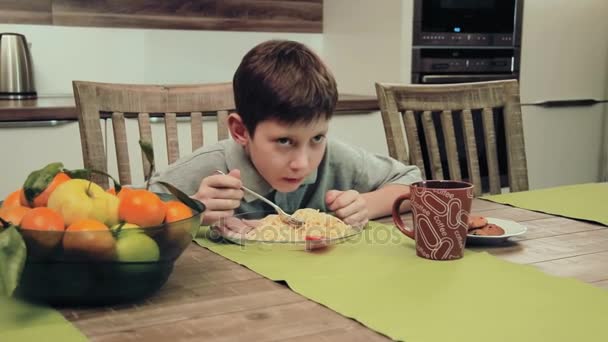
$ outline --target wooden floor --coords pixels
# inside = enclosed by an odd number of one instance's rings
[[[233,341],[237,340],[258,341],[387,341],[386,337],[368,329],[360,324],[293,292],[285,286],[271,281],[202,247],[192,244],[177,262],[176,267],[165,287],[156,295],[143,303],[101,308],[63,309],[61,313],[93,341]],[[487,216],[523,222],[529,229],[523,237],[512,238],[516,242],[494,247],[478,247],[470,249],[487,252],[515,263],[531,264],[550,274],[572,277],[608,289],[608,229],[604,226],[534,212],[476,199],[473,206],[475,212]],[[412,221],[410,215],[404,215],[406,223]],[[391,222],[390,217],[378,221]]]

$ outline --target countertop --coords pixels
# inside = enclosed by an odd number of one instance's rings
[[[77,120],[77,114],[74,99],[72,95],[59,95],[49,96],[40,95],[37,99],[29,100],[0,100],[0,122],[62,120]],[[336,108],[335,115],[362,113],[379,110],[377,98],[373,96],[346,94],[340,94]]]

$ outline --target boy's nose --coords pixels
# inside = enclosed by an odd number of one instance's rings
[[[306,152],[300,151],[302,152],[296,152],[293,157],[289,165],[291,169],[297,170],[306,169],[308,166],[308,156]]]

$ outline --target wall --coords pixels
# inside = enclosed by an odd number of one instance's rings
[[[310,47],[326,59],[324,37],[320,34],[159,30],[68,27],[37,25],[16,25],[0,24],[0,32],[17,32],[25,35],[30,43],[35,72],[36,87],[40,96],[72,93],[71,82],[76,79],[105,82],[130,83],[198,83],[230,81],[241,58],[249,49],[260,42],[273,38],[297,40]],[[25,152],[0,146],[0,150],[5,153],[5,162],[21,166],[4,172],[0,184],[0,199],[20,185],[29,171],[42,166],[48,161],[64,161],[66,166],[74,168],[82,165],[77,124],[73,123],[66,128],[49,127],[43,128],[1,129],[0,136],[10,142],[16,136],[29,135],[31,149]],[[384,134],[379,113],[371,113],[335,116],[330,125],[330,136],[381,154],[387,154]],[[336,77],[341,91],[371,93],[349,85],[354,80],[348,77],[348,72],[337,67]],[[108,152],[110,172],[116,175],[115,152],[110,147]],[[130,149],[132,163],[141,161],[135,144]],[[210,122],[206,129],[206,137],[214,138],[215,122]],[[65,148],[46,149],[49,140],[56,141],[53,146],[65,144]],[[163,139],[157,139],[154,146],[162,152],[163,146],[156,147],[157,142],[163,145]],[[185,141],[181,145],[186,153],[189,146]],[[31,156],[37,152],[41,156]],[[28,163],[23,162],[27,157]]]
[[[410,83],[413,6],[413,0],[384,0],[381,7],[376,2],[364,0],[324,0],[323,43],[323,49],[324,57],[336,76],[341,91],[363,94],[375,94],[374,82],[396,82]]]
[[[364,0],[324,0],[323,27],[323,56],[337,79],[339,90],[344,93],[351,93],[375,95],[375,82],[410,83],[413,6],[413,0],[383,0],[380,7],[377,2]],[[356,123],[341,117],[335,118],[332,124],[332,131],[338,137],[376,153],[387,155],[388,151],[380,112],[374,112],[358,119]],[[353,128],[349,131],[343,131],[338,128],[348,124]]]
[[[72,93],[71,81],[75,79],[106,82],[143,83],[200,83],[232,80],[232,75],[244,53],[258,43],[272,38],[297,40],[307,45],[319,53],[322,52],[322,34],[240,32],[156,30],[67,27],[40,25],[18,25],[0,24],[0,32],[15,32],[23,34],[32,45],[31,50],[35,73],[35,83],[39,95]]]
[[[73,169],[82,167],[82,157],[79,132],[77,122],[71,122],[51,127],[0,127],[0,155],[2,155],[2,170],[0,174],[0,200],[4,199],[9,193],[20,188],[30,172],[41,168],[50,162],[63,162],[66,168]]]

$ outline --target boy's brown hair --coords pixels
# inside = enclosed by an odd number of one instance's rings
[[[253,135],[256,127],[259,122],[272,118],[284,123],[308,123],[322,117],[329,120],[333,113],[338,97],[336,82],[332,74],[318,56],[304,45],[298,42],[282,40],[270,40],[257,45],[244,56],[234,75],[233,82],[236,110],[241,117],[250,134]]]

